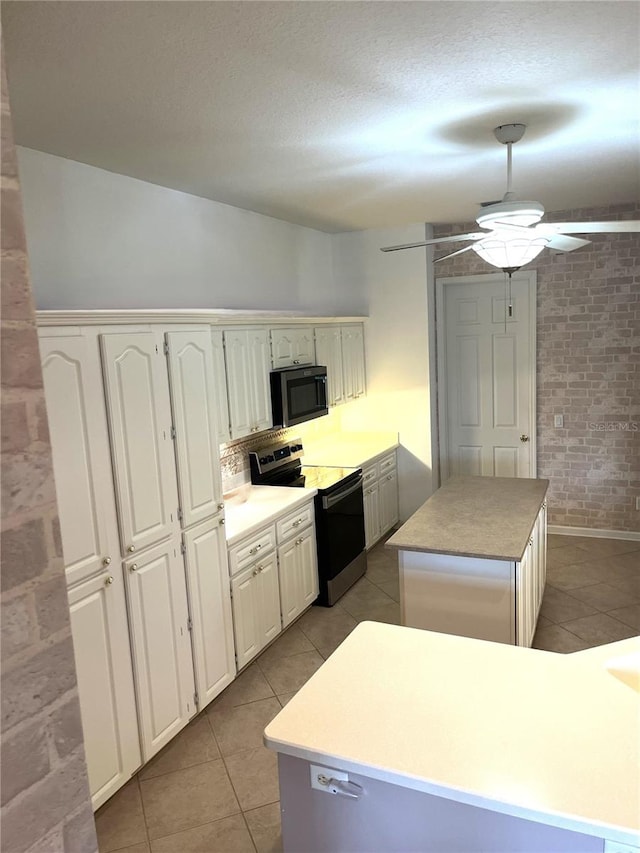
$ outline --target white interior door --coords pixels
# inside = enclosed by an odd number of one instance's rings
[[[216,399],[214,395],[214,374],[210,334],[206,329],[166,333],[167,340],[173,421],[176,432],[176,450],[180,504],[182,512],[182,526],[187,527],[219,512],[223,507],[216,415]]]
[[[504,273],[438,280],[438,377],[440,424],[441,474],[443,482],[453,475],[471,475],[517,477],[535,477],[535,297],[536,285],[535,272],[514,273],[511,288],[511,300],[506,299]]]
[[[177,523],[177,496],[175,462],[171,432],[171,416],[165,360],[162,350],[162,340],[158,342],[152,331],[127,334],[104,334],[100,335],[111,438],[122,541],[125,552],[136,552],[171,535]]]
[[[67,583],[73,584],[99,572],[113,560],[117,560],[119,549],[110,453],[98,348],[95,334],[87,338],[80,329],[67,329],[65,335],[55,335],[51,329],[40,334],[40,345],[59,514]]]

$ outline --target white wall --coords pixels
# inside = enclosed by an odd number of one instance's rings
[[[432,476],[432,423],[435,429],[430,396],[430,373],[434,368],[428,332],[429,312],[432,307],[433,281],[427,270],[426,250],[420,249],[384,254],[379,247],[425,239],[425,225],[419,224],[402,228],[340,234],[333,237],[334,278],[338,287],[354,285],[367,296],[366,312],[370,318],[366,326],[367,397],[345,408],[341,423],[345,429],[399,431],[401,445],[398,455],[401,518],[405,520],[430,496],[437,485]]]
[[[330,235],[36,151],[20,147],[19,160],[29,256],[35,297],[38,309],[109,308],[222,308],[280,310],[346,315],[363,313],[365,297],[348,282],[337,289],[332,278]]]

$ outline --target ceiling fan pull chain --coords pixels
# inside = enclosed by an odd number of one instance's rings
[[[513,317],[513,312],[512,289],[512,273],[510,270],[508,273],[509,288],[508,303],[508,317],[511,318]]]

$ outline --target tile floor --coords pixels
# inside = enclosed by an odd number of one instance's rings
[[[381,544],[369,553],[367,574],[331,609],[313,607],[254,662],[226,690],[95,815],[100,853],[269,853],[281,850],[276,756],[261,744],[264,727],[361,620],[399,623],[399,594],[396,556]],[[534,642],[535,648],[567,653],[640,634],[640,543],[549,535],[547,586]]]

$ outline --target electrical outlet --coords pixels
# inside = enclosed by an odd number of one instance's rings
[[[640,496],[639,496],[635,498],[635,509],[638,511],[640,511]]]
[[[314,765],[310,765],[310,769],[311,787],[329,793],[328,783],[330,779],[335,779],[341,781],[349,781],[348,773],[323,766]]]
[[[563,415],[559,414],[554,416],[554,427],[557,428],[562,428],[564,419]]]

